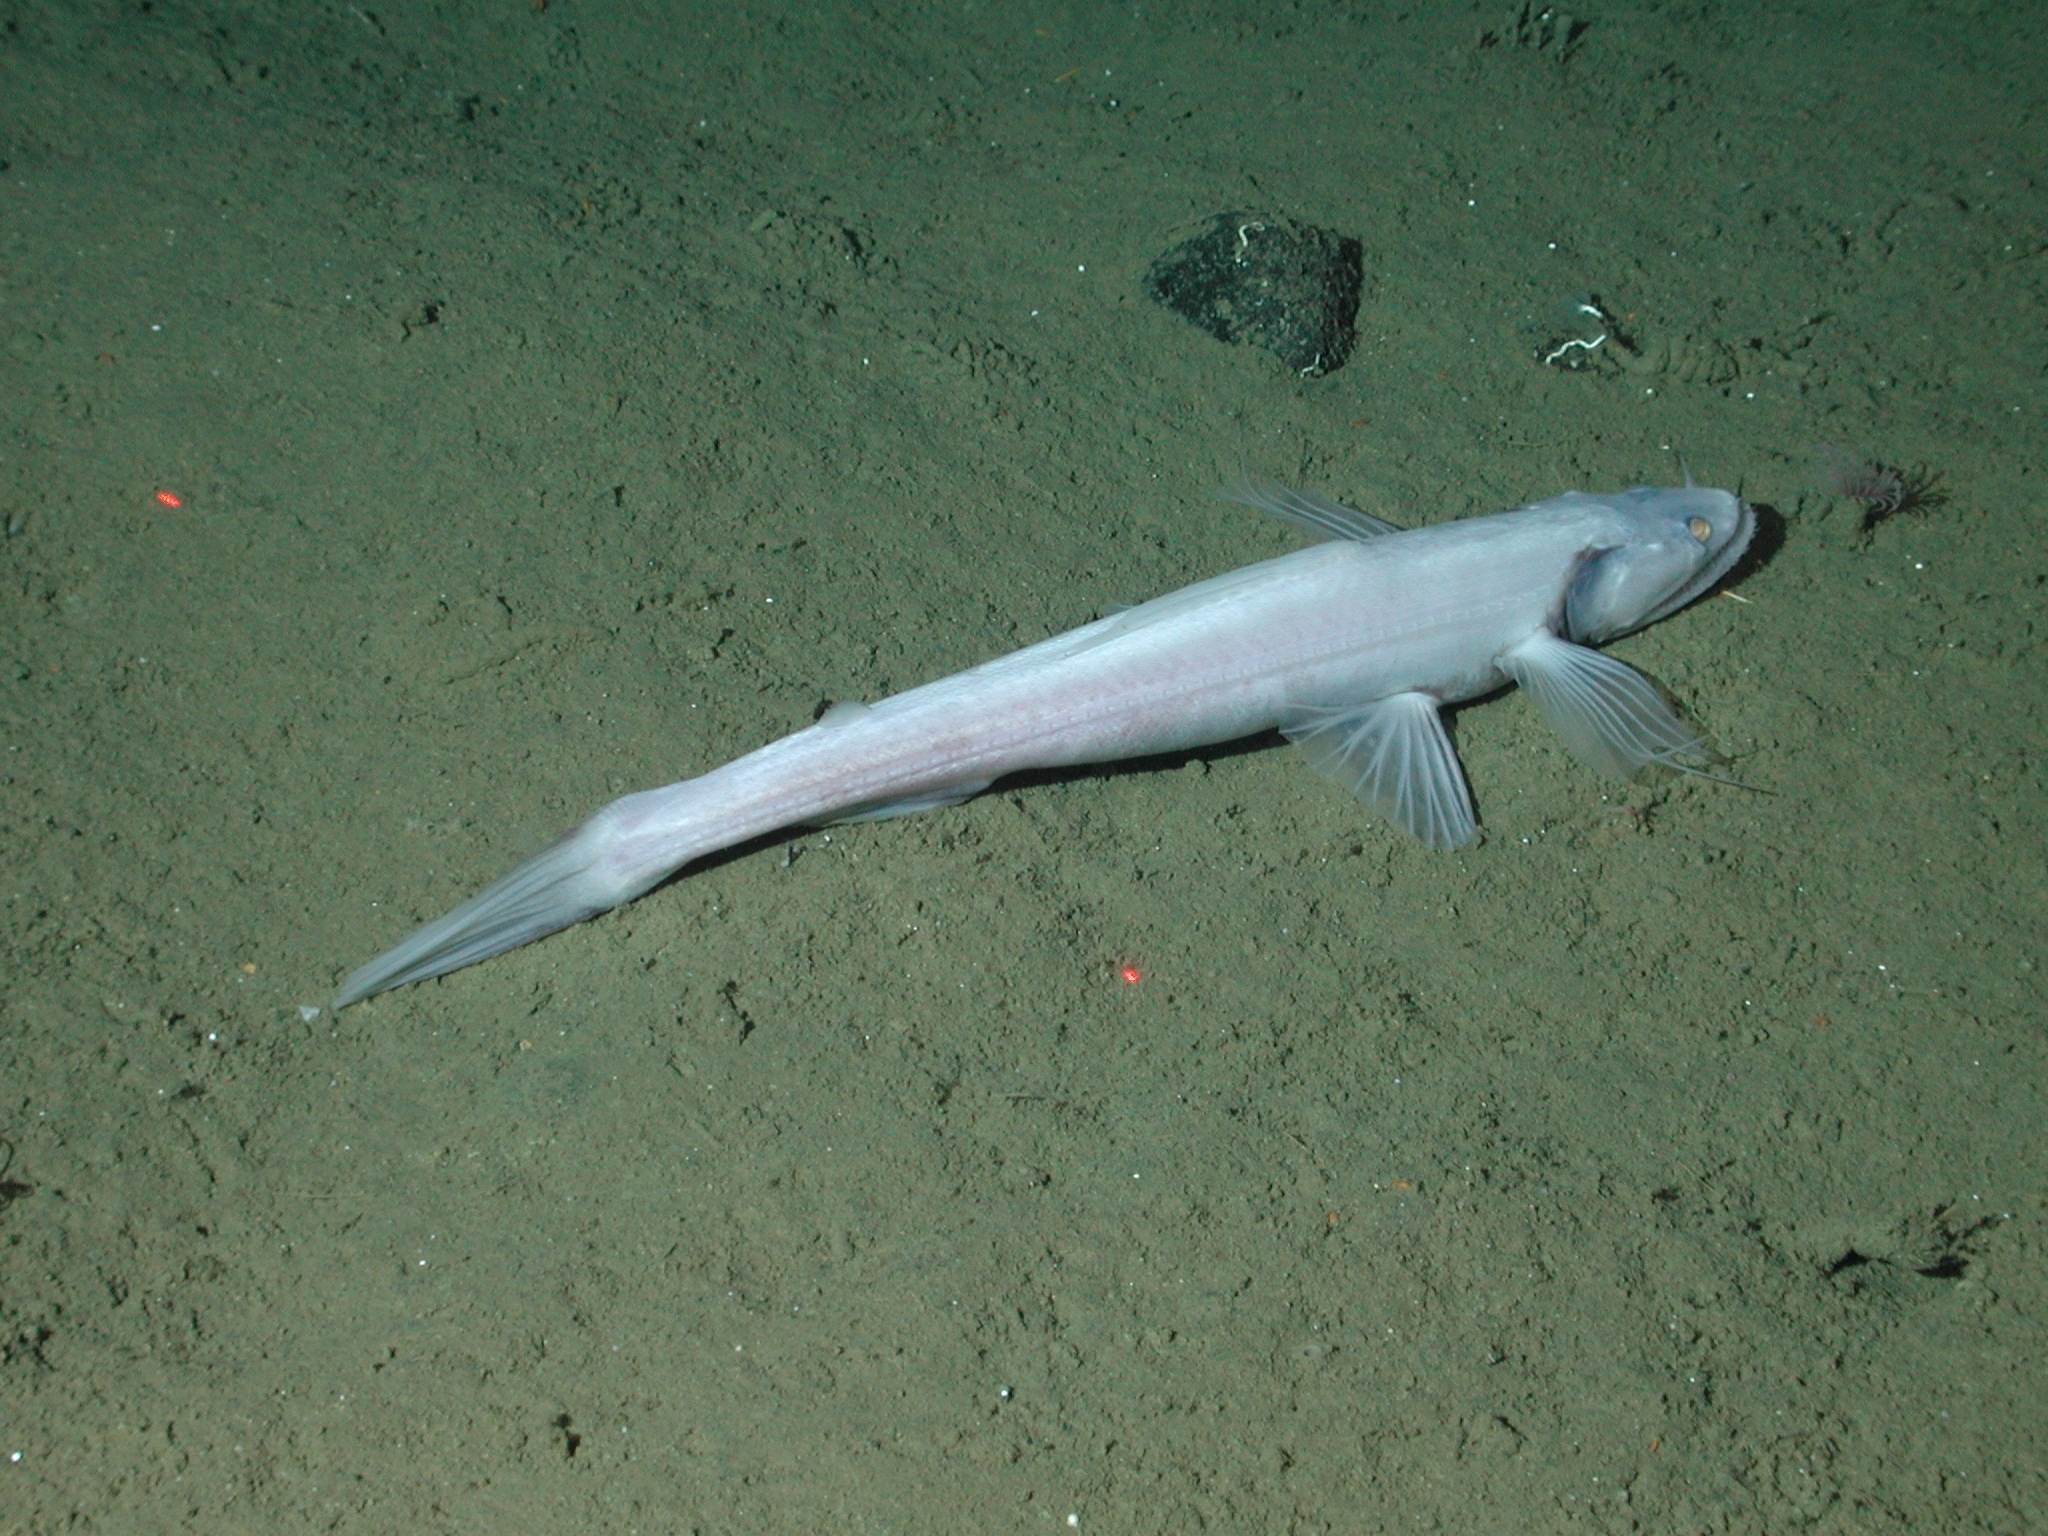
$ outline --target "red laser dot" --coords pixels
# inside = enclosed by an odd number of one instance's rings
[[[1127,985],[1136,985],[1143,979],[1141,971],[1135,965],[1126,965],[1120,968],[1119,975],[1121,980]]]
[[[174,492],[167,490],[160,490],[155,493],[155,500],[164,507],[174,509],[182,507],[184,499]]]

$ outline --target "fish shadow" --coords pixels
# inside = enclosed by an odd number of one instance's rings
[[[963,806],[1022,790],[1057,785],[1107,781],[1171,772],[1196,762],[1213,763],[1286,745],[1279,731],[1269,731],[1225,743],[1098,764],[1024,771],[1001,778]],[[791,826],[713,852],[678,869],[649,891],[657,890],[780,847],[793,850],[808,839],[833,830],[831,826]],[[784,867],[797,861],[792,855]]]
[[[1754,532],[1744,553],[1716,585],[1715,592],[1725,591],[1737,585],[1767,565],[1783,548],[1787,535],[1787,520],[1773,504],[1752,501],[1751,507],[1755,522]]]

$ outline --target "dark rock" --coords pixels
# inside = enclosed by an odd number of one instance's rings
[[[1154,299],[1222,341],[1250,343],[1268,350],[1301,375],[1322,375],[1341,367],[1355,342],[1354,327],[1363,285],[1362,248],[1356,239],[1268,214],[1237,212],[1218,215],[1200,232],[1163,253],[1152,265],[1147,287]]]

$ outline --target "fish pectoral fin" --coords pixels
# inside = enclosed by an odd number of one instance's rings
[[[957,805],[989,788],[991,780],[959,784],[892,799],[853,806],[817,825],[834,826],[850,823],[886,819]]]
[[[1441,719],[1439,700],[1423,692],[1404,692],[1359,705],[1300,707],[1280,725],[1283,735],[1301,750],[1313,768],[1338,783],[1428,847],[1445,849],[1467,846],[1476,839],[1476,823],[1464,777]]]
[[[1651,763],[1689,772],[1700,771],[1681,759],[1710,759],[1713,755],[1702,738],[1685,724],[1646,676],[1598,651],[1565,641],[1543,630],[1504,653],[1495,664],[1526,691],[1534,705],[1579,760],[1599,773],[1625,779]]]
[[[1396,525],[1320,495],[1243,477],[1221,490],[1221,498],[1256,508],[1316,538],[1360,540],[1401,531]]]

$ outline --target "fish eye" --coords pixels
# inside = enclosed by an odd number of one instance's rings
[[[1695,539],[1703,544],[1708,541],[1712,533],[1712,527],[1707,519],[1696,516],[1689,519],[1687,524],[1688,530]]]

